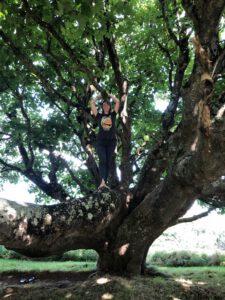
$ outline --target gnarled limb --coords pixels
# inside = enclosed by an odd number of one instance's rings
[[[8,249],[12,249],[29,256],[39,257],[62,253],[67,250],[82,248],[92,248],[98,250],[106,238],[106,229],[110,227],[117,217],[122,205],[122,198],[113,191],[105,190],[100,193],[95,193],[89,197],[76,199],[63,203],[52,205],[43,205],[43,206],[26,203],[22,205],[15,202],[4,199],[0,199],[0,244],[5,245]]]

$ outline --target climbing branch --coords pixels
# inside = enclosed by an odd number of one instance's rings
[[[162,14],[164,22],[170,37],[174,42],[179,52],[177,61],[175,62],[172,60],[169,49],[162,45],[157,41],[159,47],[165,54],[168,59],[170,65],[169,76],[169,83],[171,95],[169,104],[164,112],[162,116],[162,124],[165,136],[167,135],[170,128],[173,126],[178,104],[181,94],[181,90],[183,82],[184,74],[189,62],[189,55],[188,42],[190,34],[187,34],[187,25],[182,23],[182,26],[178,28],[178,36],[174,33],[170,26],[168,16],[166,12],[166,5],[164,0],[160,0]],[[172,74],[174,70],[174,64],[176,67],[174,78],[172,80]]]
[[[173,77],[174,63],[172,59],[171,54],[168,48],[166,47],[160,42],[159,41],[157,37],[154,37],[155,40],[159,48],[165,55],[168,59],[169,63],[170,66],[168,80],[169,78],[169,88],[172,93],[173,87]]]
[[[81,192],[85,193],[86,194],[90,194],[91,190],[86,187],[77,176],[76,177],[73,171],[70,167],[67,161],[60,156],[59,158],[58,156],[58,158],[68,171],[71,177],[74,181],[75,182],[79,185]]]
[[[169,21],[169,19],[167,15],[166,10],[165,0],[159,0],[159,2],[161,6],[161,10],[165,25],[166,25],[166,28],[169,34],[169,35],[173,41],[174,41],[177,46],[179,46],[180,41],[179,40],[175,34],[170,26]]]
[[[211,212],[217,208],[214,207],[212,207],[210,208],[206,211],[202,213],[195,215],[191,217],[183,218],[178,219],[174,225],[182,223],[186,223],[195,221],[205,217],[209,215],[210,213]]]
[[[7,171],[15,171],[19,173],[23,174],[23,170],[19,167],[10,163],[7,162],[1,158],[0,159],[0,164],[5,167]]]
[[[121,101],[120,109],[119,110],[121,118],[120,117],[119,121],[122,127],[122,132],[121,136],[122,147],[121,168],[121,172],[122,184],[126,187],[128,187],[132,179],[132,166],[130,161],[131,149],[131,119],[128,113],[128,82],[125,78],[122,73],[118,54],[116,48],[115,42],[115,38],[113,37],[110,38],[104,35],[104,42],[108,52],[110,61],[114,72],[115,78],[116,83],[118,88]],[[105,1],[105,12],[104,12],[106,19],[106,27],[109,32],[111,26],[112,26],[110,22],[108,17],[108,13],[107,9],[108,1]]]
[[[23,116],[26,123],[26,127],[27,131],[28,139],[27,138],[28,143],[28,147],[30,155],[29,163],[31,167],[32,166],[33,166],[35,158],[35,157],[31,142],[32,140],[32,128],[31,121],[26,110],[24,106],[24,97],[22,93],[20,93],[18,89],[14,91],[12,90],[13,95],[18,99],[19,105]]]

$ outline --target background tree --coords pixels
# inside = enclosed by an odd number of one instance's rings
[[[45,256],[79,248],[94,249],[99,253],[98,267],[102,271],[140,273],[145,271],[145,259],[150,246],[167,228],[182,221],[182,216],[197,199],[217,207],[224,207],[225,124],[224,119],[224,91],[225,49],[221,35],[224,31],[223,13],[225,5],[225,0],[142,1],[100,0],[88,0],[1,1],[0,26],[0,73],[1,141],[0,150],[1,182],[17,182],[21,176],[31,183],[30,190],[36,194],[36,201],[44,205],[22,205],[3,199],[0,203],[0,244],[30,256]],[[118,95],[122,103],[117,121],[118,145],[110,177],[111,191],[94,192],[100,180],[92,143],[96,135],[96,121],[90,112],[89,101],[93,93],[90,84],[105,97],[109,92]],[[169,99],[168,107],[162,115],[155,108],[155,98],[165,96]]]

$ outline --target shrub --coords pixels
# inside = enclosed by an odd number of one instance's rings
[[[26,257],[19,253],[15,251],[11,250],[7,250],[4,246],[0,245],[0,258],[11,259],[26,259]]]
[[[62,257],[61,256],[61,260],[65,260],[84,261],[96,261],[98,258],[98,254],[93,250],[87,250],[81,249],[79,250],[72,250],[64,253]]]
[[[152,255],[147,258],[147,262],[154,265],[168,266],[172,266],[176,267],[181,266],[216,266],[224,264],[225,260],[225,256],[217,253],[211,255],[194,253],[189,251],[174,251],[172,252],[156,252]]]
[[[9,251],[4,247],[5,246],[0,245],[0,258],[6,258],[7,256]]]

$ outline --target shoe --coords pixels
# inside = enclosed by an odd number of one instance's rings
[[[23,284],[28,283],[28,282],[27,278],[21,278],[19,282],[21,284]]]

